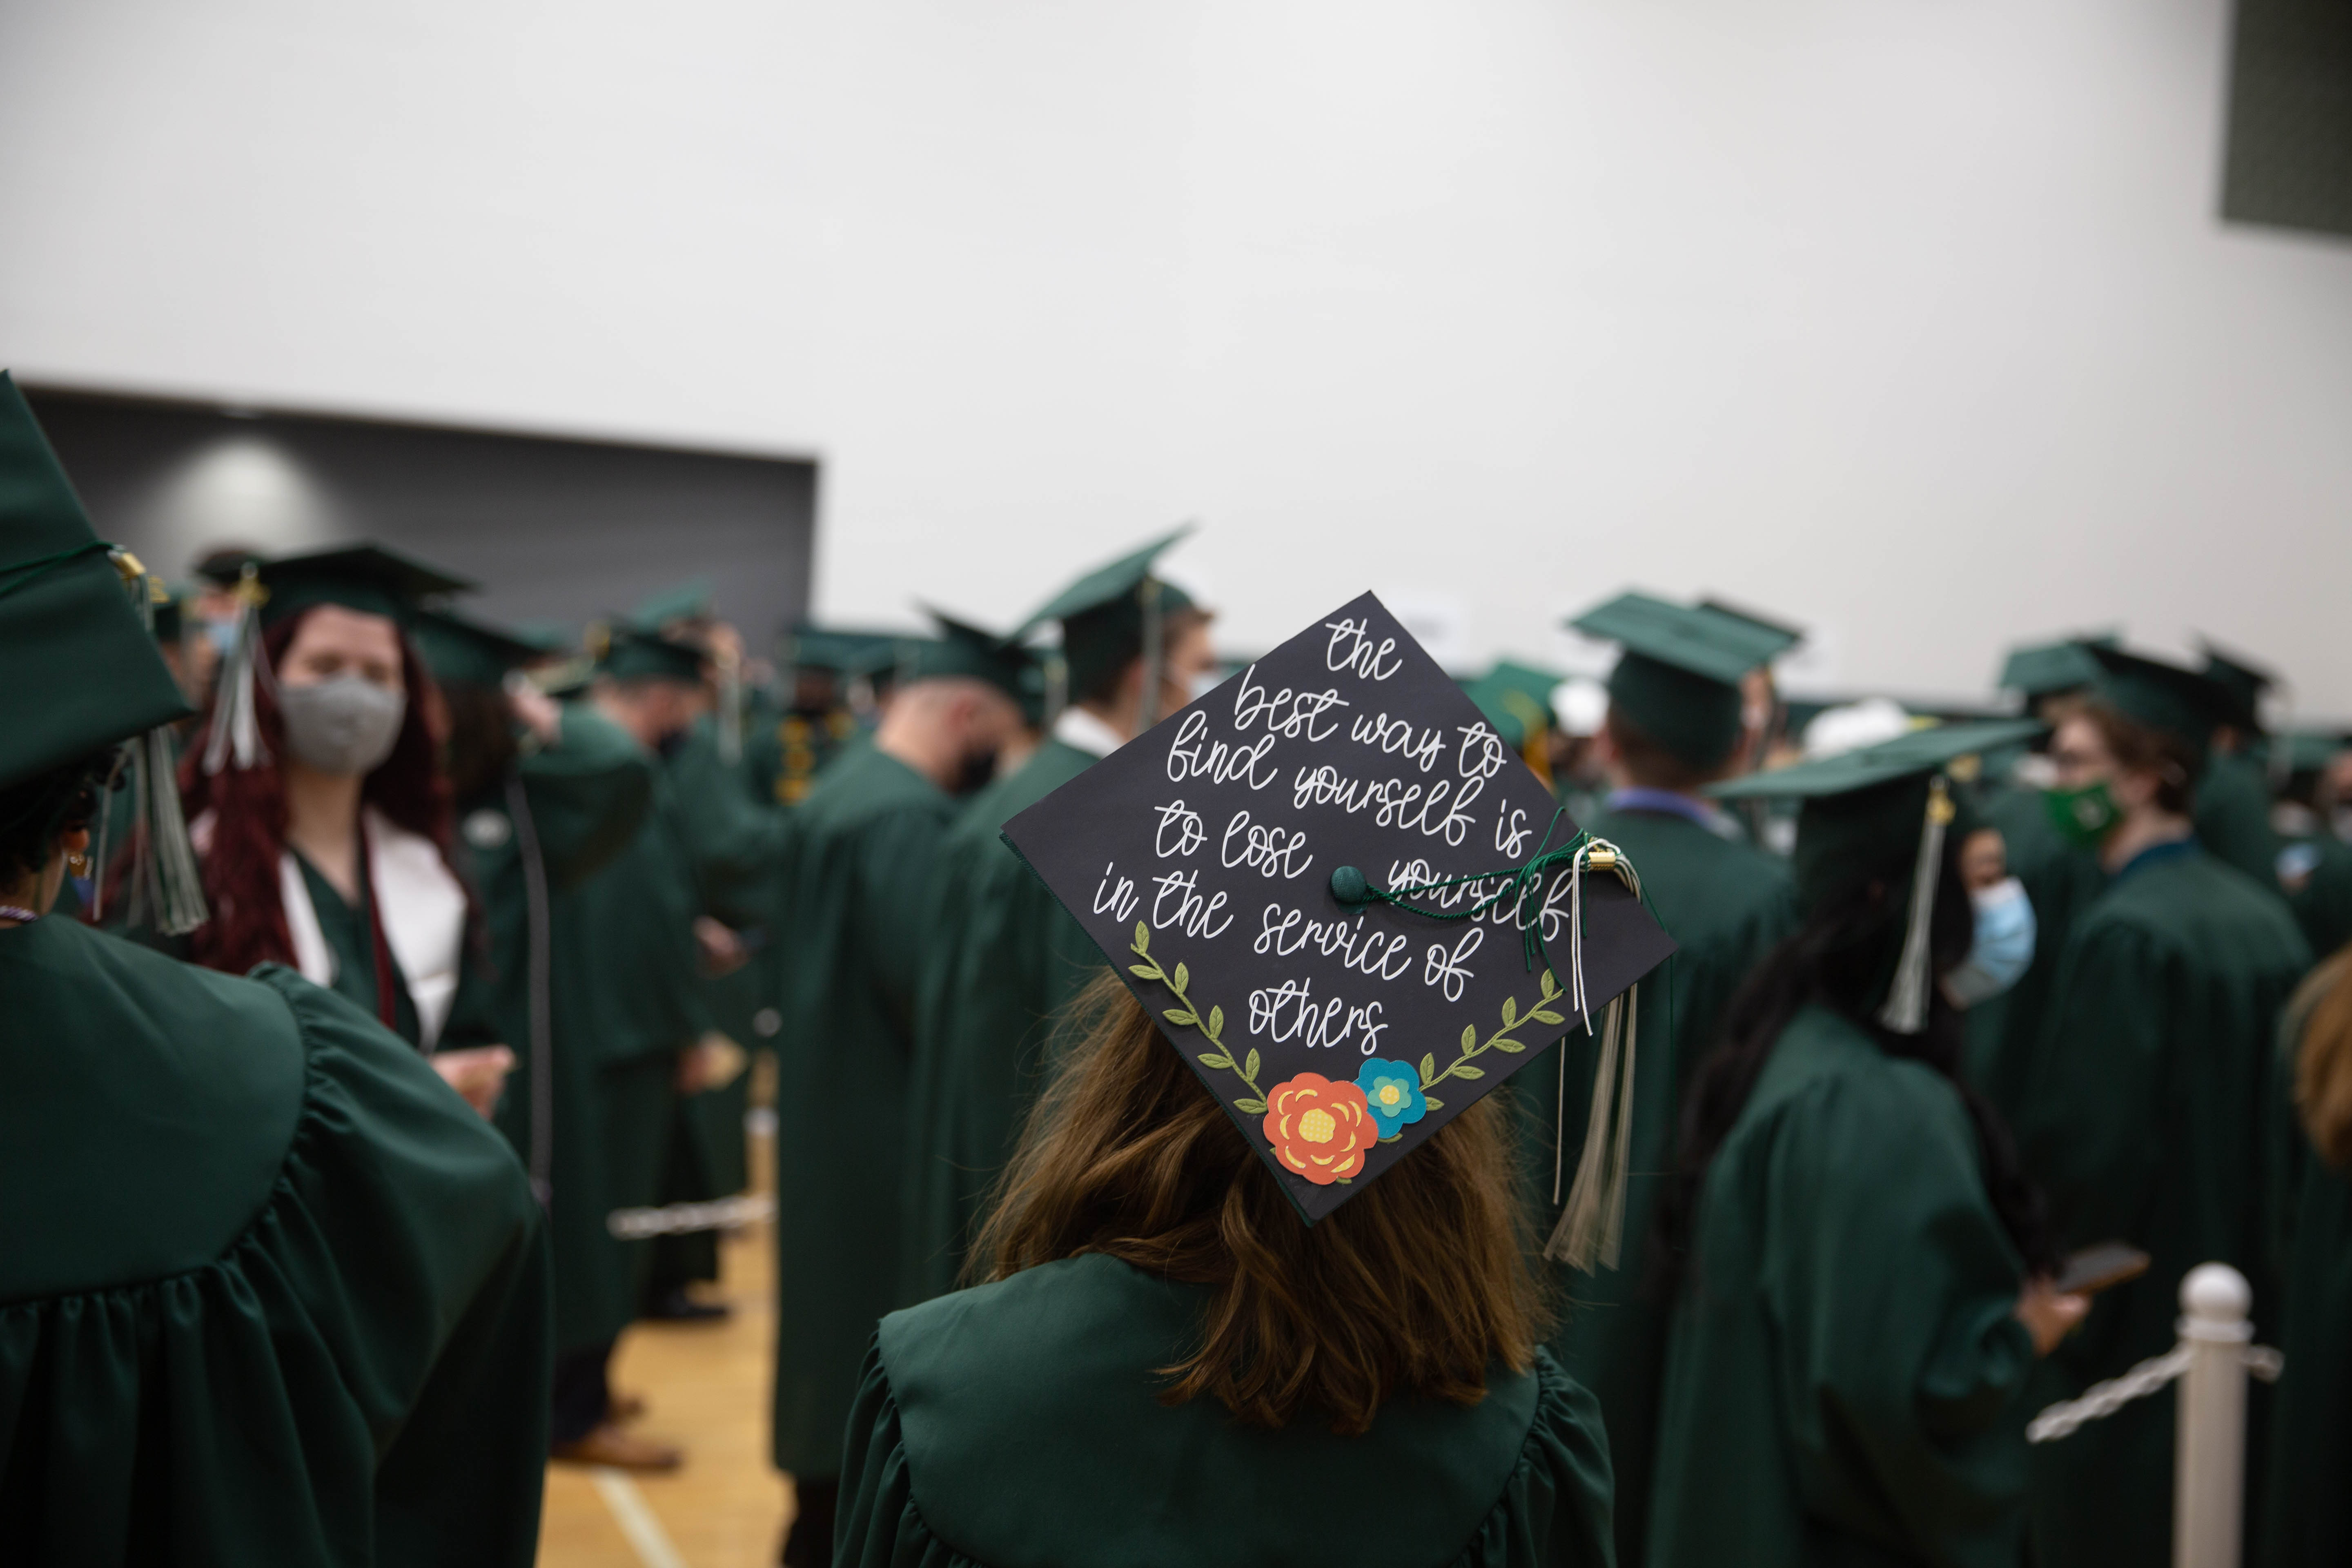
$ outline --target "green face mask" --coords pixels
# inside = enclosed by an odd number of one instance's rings
[[[2042,794],[2048,818],[2062,837],[2077,847],[2095,848],[2121,818],[2122,813],[2110,794],[2107,782],[2104,778],[2077,790],[2050,789]]]

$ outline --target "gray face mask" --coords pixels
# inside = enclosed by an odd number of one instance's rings
[[[383,763],[395,745],[404,717],[405,697],[355,676],[341,676],[311,685],[281,687],[277,693],[288,745],[298,761],[319,773],[340,775],[366,774]]]

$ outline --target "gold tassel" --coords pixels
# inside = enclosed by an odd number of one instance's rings
[[[1626,1191],[1629,1180],[1639,993],[1638,984],[1605,1006],[1599,1033],[1600,1048],[1584,1144],[1564,1210],[1544,1247],[1544,1257],[1590,1273],[1598,1266],[1614,1268],[1621,1256]],[[1583,1017],[1588,1038],[1594,1033],[1582,972],[1581,875],[1588,869],[1611,871],[1639,899],[1640,876],[1615,846],[1595,839],[1580,850],[1570,868],[1570,998]],[[1556,1144],[1554,1201],[1559,1201],[1559,1151]],[[1563,1054],[1561,1089],[1563,1116],[1566,1077]]]

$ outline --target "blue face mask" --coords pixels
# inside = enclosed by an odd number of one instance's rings
[[[2019,879],[2013,877],[1971,894],[1975,918],[1974,938],[1969,954],[1941,983],[1954,1004],[1965,1008],[1995,996],[2012,987],[2031,964],[2035,950],[2036,920],[2031,900]]]

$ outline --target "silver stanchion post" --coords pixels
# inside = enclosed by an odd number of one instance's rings
[[[2252,1338],[2250,1286],[2238,1271],[2225,1264],[2209,1263],[2192,1269],[2181,1281],[2179,1332],[2189,1355],[2178,1394],[2174,1568],[2238,1568],[2241,1553],[2248,1348]]]

